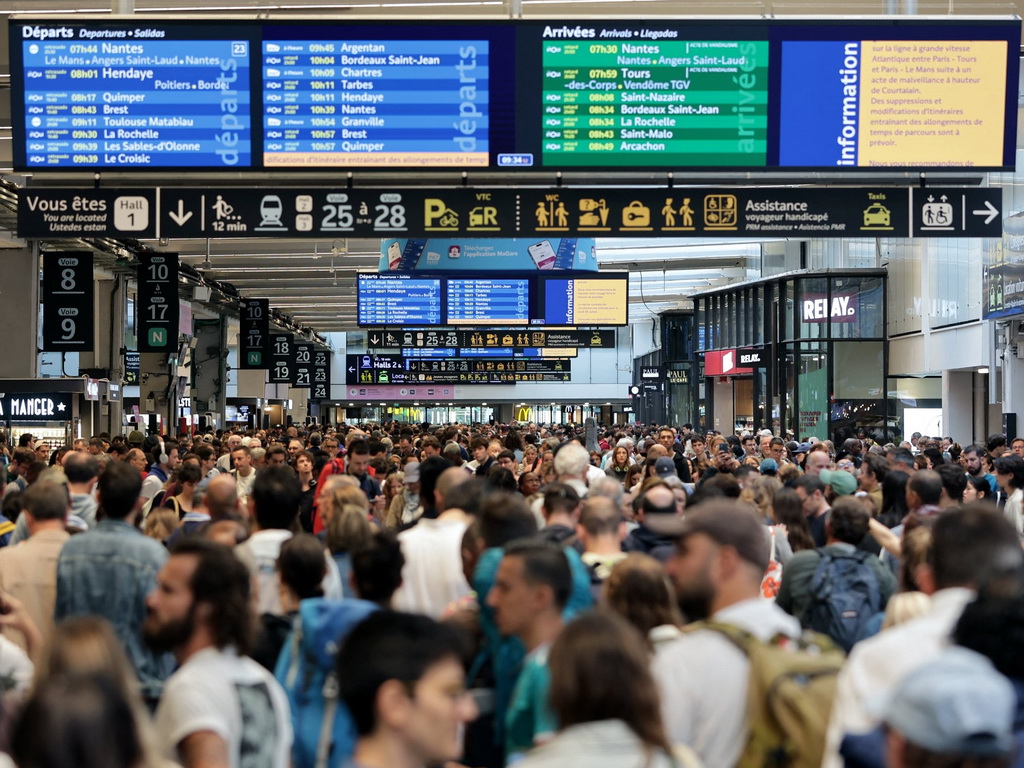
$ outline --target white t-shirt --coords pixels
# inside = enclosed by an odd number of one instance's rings
[[[396,610],[427,615],[436,619],[441,618],[447,605],[469,594],[471,589],[464,575],[461,557],[461,544],[467,525],[463,520],[421,519],[416,525],[398,535],[405,562],[402,573],[402,584],[395,594],[392,605]]]
[[[235,548],[236,555],[248,567],[256,585],[257,610],[260,615],[267,613],[278,615],[283,613],[280,598],[276,565],[282,545],[292,537],[292,532],[281,529],[268,529],[255,533],[247,540]],[[326,599],[342,599],[343,591],[338,568],[330,554],[325,549],[325,557],[327,572],[321,585]]]
[[[292,735],[289,707],[285,693],[271,674],[250,658],[238,656],[233,649],[220,650],[210,647],[195,654],[167,680],[155,717],[155,730],[162,755],[181,763],[177,745],[191,734],[209,730],[221,737],[227,745],[232,768],[279,768],[289,764]]]

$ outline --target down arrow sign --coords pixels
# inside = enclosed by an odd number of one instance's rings
[[[178,200],[178,208],[177,212],[173,211],[169,211],[169,215],[172,220],[180,226],[183,226],[194,214],[190,211],[186,212],[184,208],[184,201],[181,199]]]

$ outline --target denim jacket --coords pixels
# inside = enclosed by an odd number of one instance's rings
[[[145,699],[154,700],[159,697],[164,681],[172,671],[173,661],[169,655],[156,655],[146,647],[142,637],[142,628],[147,615],[146,598],[155,588],[157,573],[168,557],[167,550],[158,542],[141,534],[137,529],[123,521],[108,519],[99,522],[93,530],[73,537],[64,545],[58,562],[55,620],[78,614],[91,614],[103,617],[110,621],[118,638],[123,644],[141,684],[141,693]]]

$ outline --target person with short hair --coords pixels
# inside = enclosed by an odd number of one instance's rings
[[[1019,536],[1024,537],[1024,459],[1014,454],[1007,454],[995,459],[994,465],[997,484],[1006,496],[1006,501],[1002,512],[1014,526]]]
[[[638,525],[623,541],[623,552],[643,552],[664,563],[671,557],[675,546],[674,539],[659,532],[659,521],[679,517],[675,496],[671,488],[662,481],[648,481],[655,483],[640,494],[634,503]]]
[[[248,656],[254,641],[249,572],[227,547],[193,537],[178,541],[159,575],[157,587],[146,600],[149,611],[143,634],[151,648],[173,653],[180,666],[168,680],[155,714],[155,731],[163,754],[186,768],[205,768],[209,766],[251,766],[255,768],[278,768],[289,764],[292,737],[290,707],[284,692],[271,674]]]
[[[140,682],[143,698],[152,704],[158,700],[165,680],[171,671],[171,659],[146,647],[141,640],[141,629],[147,615],[146,597],[155,587],[157,573],[167,560],[167,550],[158,542],[143,535],[134,525],[140,506],[141,477],[133,467],[124,463],[111,463],[100,476],[97,486],[99,508],[103,511],[103,518],[92,531],[70,538],[61,549],[57,567],[57,583],[54,619],[59,622],[63,617],[84,614],[100,615],[111,622],[119,639],[124,645]]]
[[[607,497],[590,495],[583,503],[580,509],[578,526],[579,538],[583,548],[581,559],[590,570],[593,582],[598,586],[607,580],[616,564],[620,562],[628,556],[622,549],[622,542],[625,536],[625,522],[621,512],[613,500]]]
[[[467,689],[463,661],[466,650],[466,638],[456,629],[424,616],[383,610],[372,614],[354,627],[342,644],[336,663],[339,697],[350,713],[358,736],[351,763],[359,768],[414,768],[444,764],[462,757],[462,729],[477,717],[478,709]]]

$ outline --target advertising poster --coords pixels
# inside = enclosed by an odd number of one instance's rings
[[[506,238],[472,239],[453,237],[403,239],[395,238],[382,239],[379,272],[435,271],[439,272],[456,271],[551,271],[555,270],[598,271],[596,255],[596,241],[592,238]]]

